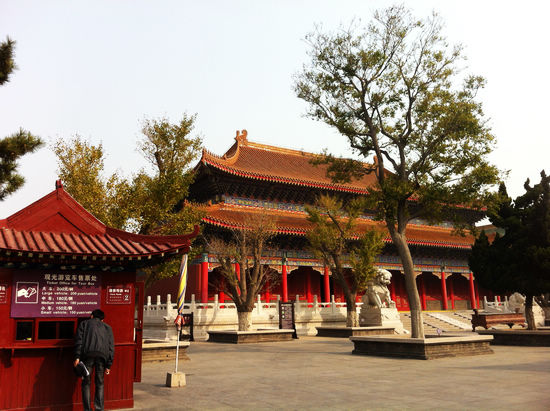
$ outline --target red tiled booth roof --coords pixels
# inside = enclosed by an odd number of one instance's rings
[[[275,219],[278,234],[298,235],[302,236],[312,229],[312,225],[306,218],[306,214],[302,212],[275,210],[246,207],[222,203],[208,206],[206,217],[202,220],[207,224],[232,229],[247,229],[247,221],[252,213],[266,212]],[[453,235],[453,230],[449,228],[424,225],[416,225],[410,224],[407,228],[407,235],[408,243],[414,245],[450,248],[456,248],[469,249],[474,242],[474,237],[470,235],[463,236]],[[363,218],[358,220],[358,235],[369,229],[375,229],[386,234],[385,242],[391,243],[391,238],[383,222]]]
[[[244,129],[240,135],[237,131],[236,143],[222,156],[217,156],[205,150],[199,164],[204,164],[234,175],[247,178],[288,184],[362,194],[366,194],[369,188],[374,186],[376,182],[375,176],[371,174],[364,175],[362,179],[353,181],[349,183],[335,184],[330,178],[326,176],[327,166],[323,165],[314,166],[310,161],[316,156],[314,154],[305,152],[251,142],[247,140],[247,133]]]
[[[9,217],[0,221],[0,261],[19,260],[23,258],[39,259],[49,261],[53,258],[65,259],[69,264],[76,259],[81,263],[84,259],[90,264],[110,264],[114,262],[150,260],[155,256],[155,262],[171,255],[189,252],[191,240],[198,234],[198,225],[191,234],[172,236],[151,236],[135,234],[108,227],[87,211],[63,189],[62,184],[58,182],[54,191]]]

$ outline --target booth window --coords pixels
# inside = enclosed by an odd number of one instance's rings
[[[75,321],[40,321],[38,324],[38,340],[59,339],[71,339],[74,337],[74,333]]]
[[[33,335],[33,321],[31,320],[22,320],[20,321],[16,321],[16,338],[14,338],[18,341],[32,341]]]

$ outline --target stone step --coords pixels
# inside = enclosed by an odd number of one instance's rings
[[[424,312],[423,315],[424,328],[426,334],[436,334],[438,329],[442,330],[444,332],[453,332],[464,331],[464,329],[439,319],[434,317],[430,316],[428,312]],[[403,322],[404,329],[410,332],[411,330],[411,319],[410,312],[400,312],[401,321]],[[466,323],[471,322],[471,315],[467,319],[467,314],[461,313],[456,316],[456,320]],[[451,311],[447,311],[445,312],[437,312],[451,318],[455,317],[455,312]]]

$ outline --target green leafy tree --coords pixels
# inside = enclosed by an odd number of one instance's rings
[[[217,259],[220,264],[220,273],[224,281],[217,285],[234,301],[238,315],[238,331],[248,331],[252,324],[251,318],[257,296],[268,282],[273,283],[277,276],[275,272],[267,266],[263,265],[261,261],[270,239],[274,236],[276,227],[275,222],[268,214],[260,213],[249,217],[247,221],[247,226],[240,230],[231,230],[231,239],[214,238],[210,239],[208,245],[209,250]],[[239,263],[237,272],[234,263]]]
[[[138,149],[151,166],[149,170],[141,169],[130,178],[124,178],[117,172],[105,177],[104,164],[105,155],[102,144],[93,145],[77,136],[68,141],[58,140],[53,148],[58,160],[59,175],[69,193],[94,215],[107,225],[148,235],[164,235],[179,234],[191,231],[194,225],[198,223],[204,214],[203,210],[182,200],[187,194],[192,177],[189,168],[200,152],[201,137],[191,137],[196,117],[184,114],[180,122],[172,124],[165,118],[144,120],[142,128],[143,138],[138,145]],[[161,278],[170,276],[177,272],[179,262],[173,260],[147,270],[146,286]]]
[[[18,161],[23,155],[34,152],[43,145],[42,140],[21,128],[19,131],[7,137],[0,139],[0,202],[21,187],[25,181],[24,177],[17,172],[18,165]],[[5,41],[0,43],[0,87],[8,82],[12,73],[16,68],[14,57],[15,42],[8,37]]]
[[[420,21],[401,5],[376,12],[371,23],[363,30],[356,24],[334,33],[325,33],[318,29],[307,36],[310,60],[296,76],[295,89],[297,96],[309,104],[308,116],[332,126],[346,137],[352,149],[364,160],[374,154],[375,163],[367,168],[363,163],[339,159],[325,153],[321,161],[329,163],[329,175],[336,181],[348,181],[368,173],[374,173],[377,183],[368,196],[371,209],[378,210],[378,217],[385,222],[402,263],[411,313],[412,337],[424,337],[420,299],[415,280],[413,263],[406,236],[407,223],[413,218],[423,218],[429,221],[452,220],[459,226],[464,226],[463,215],[452,206],[458,205],[479,208],[488,187],[496,182],[498,171],[488,163],[486,157],[492,150],[494,139],[484,119],[481,103],[475,101],[476,92],[485,84],[483,78],[475,76],[466,77],[461,87],[456,86],[461,56],[461,47],[450,48],[443,36],[440,19],[435,15]]]
[[[104,167],[105,154],[102,144],[94,145],[75,134],[75,136],[68,140],[58,139],[52,147],[53,151],[57,158],[58,166],[58,175],[64,185],[65,190],[71,194],[81,205],[106,225],[121,229],[131,229],[132,222],[131,218],[135,212],[131,183],[116,172],[107,177],[104,176],[105,172]]]
[[[174,234],[181,233],[180,229],[191,229],[194,222],[182,217],[187,215],[189,210],[183,207],[182,200],[188,193],[188,188],[194,176],[190,171],[190,166],[198,156],[202,147],[202,140],[199,136],[191,137],[194,127],[196,116],[184,114],[180,123],[172,124],[165,118],[144,120],[142,127],[143,138],[138,144],[139,150],[151,167],[152,172],[140,171],[134,179],[136,200],[140,205],[138,219],[141,233],[148,234],[154,232],[160,232],[164,234]]]
[[[369,281],[373,279],[376,273],[375,260],[384,247],[383,234],[370,229],[360,236],[357,230],[357,219],[365,207],[363,198],[357,198],[345,204],[340,200],[331,196],[321,195],[314,207],[307,206],[308,220],[314,224],[314,228],[307,235],[312,251],[327,264],[343,290],[346,302],[347,316],[346,327],[359,327],[356,305],[357,294],[366,290]],[[346,270],[344,257],[348,257],[352,270]]]
[[[491,223],[505,233],[501,236],[497,233],[492,243],[483,231],[475,242],[469,261],[470,267],[481,285],[499,292],[510,293],[516,291],[526,295],[525,312],[529,329],[537,329],[532,310],[534,297],[539,296],[544,301],[543,293],[550,293],[550,179],[542,170],[540,183],[531,187],[528,179],[524,186],[526,192],[514,201],[508,196],[504,184],[499,189],[500,198],[499,205],[488,210]]]

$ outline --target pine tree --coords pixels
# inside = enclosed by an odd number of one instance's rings
[[[471,268],[480,284],[495,291],[504,293],[519,292],[526,295],[525,308],[526,318],[529,329],[536,329],[532,308],[534,297],[550,291],[550,178],[542,170],[540,183],[533,186],[527,180],[524,186],[526,192],[514,201],[508,196],[505,186],[501,185],[499,192],[500,200],[498,206],[488,212],[491,223],[505,233],[501,237],[498,233],[491,244],[484,232],[480,235],[473,247],[469,262]]]
[[[0,139],[0,201],[4,200],[6,197],[14,192],[24,184],[24,177],[17,172],[19,158],[28,153],[32,153],[44,144],[41,139],[22,129],[19,131],[7,137]],[[8,37],[4,42],[0,43],[0,87],[8,82],[12,73],[16,68],[14,60],[14,54],[15,42]]]

